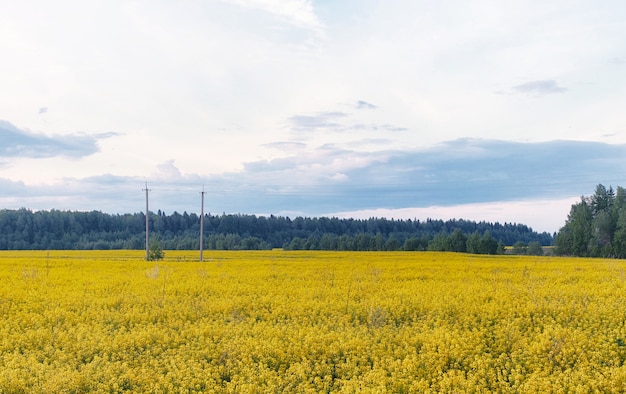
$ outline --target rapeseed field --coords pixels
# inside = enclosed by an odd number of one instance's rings
[[[626,392],[626,262],[618,260],[581,259],[549,257],[496,256],[419,252],[291,252],[278,251],[204,252],[205,262],[197,261],[197,252],[166,252],[164,261],[146,262],[141,251],[0,251],[0,393],[123,392],[176,393],[330,393],[439,393],[549,393]]]

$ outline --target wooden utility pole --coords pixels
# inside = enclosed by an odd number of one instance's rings
[[[200,250],[199,261],[203,262],[203,231],[204,211],[204,194],[205,196],[204,185],[201,194],[201,203],[200,224]]]
[[[146,260],[149,260],[149,219],[148,214],[149,210],[148,199],[149,190],[146,181],[145,185],[145,189],[141,189],[145,191],[146,200],[145,223],[145,240],[146,256]]]

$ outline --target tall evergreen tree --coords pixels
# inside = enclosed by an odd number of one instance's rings
[[[596,187],[595,192],[592,196],[590,200],[593,216],[600,212],[609,210],[612,204],[614,199],[614,195],[612,187],[607,190],[605,186],[599,183]]]

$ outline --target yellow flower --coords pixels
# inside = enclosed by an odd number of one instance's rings
[[[169,251],[158,265],[144,261],[142,251],[1,251],[0,259],[0,392],[119,392],[341,392],[617,392],[626,391],[626,333],[622,313],[626,262],[615,260],[570,259],[553,257],[485,256],[446,253],[273,251],[211,252],[199,263],[195,251]]]

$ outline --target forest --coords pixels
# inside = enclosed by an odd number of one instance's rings
[[[399,220],[379,218],[361,219],[342,219],[334,217],[308,217],[260,216],[244,214],[223,214],[219,215],[205,214],[203,222],[203,249],[230,250],[244,250],[282,248],[289,250],[348,250],[359,251],[382,250],[426,250],[451,251],[490,254],[503,253],[504,245],[553,245],[553,234],[539,233],[522,224],[477,222],[464,220]],[[109,214],[98,211],[85,212],[52,210],[48,211],[33,211],[26,209],[13,210],[0,210],[0,250],[74,250],[145,249],[145,213]],[[151,242],[158,242],[161,248],[167,250],[187,250],[199,248],[200,216],[194,213],[166,213],[159,210],[148,215]],[[530,248],[519,248],[516,250],[537,250]]]
[[[603,185],[598,184],[593,195],[588,197],[582,196],[580,201],[572,206],[564,226],[559,231],[556,238],[556,252],[561,255],[567,255],[585,257],[603,257],[626,258],[626,190],[618,186],[615,191],[610,185],[608,189]]]

